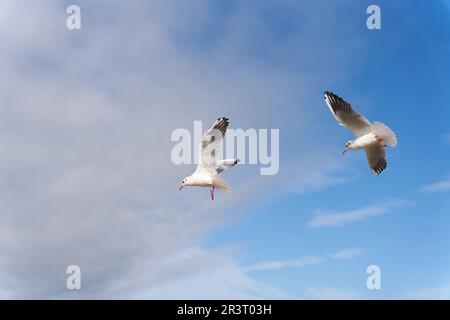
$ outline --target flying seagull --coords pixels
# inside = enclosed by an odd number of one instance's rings
[[[368,163],[373,175],[378,176],[387,167],[386,154],[386,145],[394,148],[397,144],[397,139],[395,134],[392,130],[382,123],[378,122],[371,123],[361,114],[353,110],[350,104],[335,94],[327,91],[324,94],[326,103],[335,118],[340,125],[345,127],[351,131],[356,136],[356,140],[350,140],[346,143],[343,155],[350,149],[365,149]]]
[[[214,123],[208,130],[204,132],[201,142],[198,147],[198,163],[195,172],[191,175],[183,179],[179,191],[185,186],[191,186],[210,187],[210,191],[211,199],[214,200],[214,192],[216,187],[221,191],[229,191],[229,186],[222,178],[220,174],[227,169],[235,165],[239,162],[239,159],[233,159],[217,160],[217,156],[219,152],[219,148],[223,139],[229,123],[229,119],[225,117],[217,119]]]

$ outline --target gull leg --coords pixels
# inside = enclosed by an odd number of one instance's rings
[[[383,139],[378,137],[377,135],[376,137],[377,141],[380,146],[385,147],[386,147],[386,145],[383,140]]]
[[[210,190],[211,200],[214,200],[214,195],[215,187],[216,186],[212,185]]]

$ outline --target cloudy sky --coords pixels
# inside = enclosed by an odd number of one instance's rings
[[[374,1],[210,1],[115,1],[0,0],[0,298],[240,298],[309,299],[450,298],[449,212],[450,204],[450,103],[447,95],[450,84],[450,3],[446,1],[376,1],[382,13],[382,30],[367,30],[367,7]],[[192,131],[196,119],[208,124],[220,115],[230,117],[232,128],[280,129],[280,171],[274,176],[260,176],[258,165],[240,165],[225,173],[233,192],[217,194],[213,203],[206,189],[192,188],[178,192],[179,181],[194,169],[194,165],[174,165],[171,160],[171,133],[179,127]],[[400,144],[388,153],[389,168],[378,177],[371,176],[362,151],[340,155],[350,133],[337,126],[322,99],[325,89],[341,95],[370,119],[383,121],[396,131]],[[66,290],[66,267],[75,264],[82,269],[82,290]],[[381,268],[381,290],[366,289],[366,267],[375,264]],[[67,7],[73,3],[81,7],[81,30],[66,29]]]

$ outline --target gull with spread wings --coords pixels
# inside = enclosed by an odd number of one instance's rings
[[[183,179],[179,190],[186,186],[191,186],[210,187],[210,191],[211,199],[214,200],[214,192],[216,187],[221,191],[229,191],[230,188],[220,175],[223,171],[237,164],[240,160],[234,159],[216,160],[229,123],[229,118],[222,117],[217,119],[214,123],[203,135],[202,140],[198,147],[198,163],[195,172],[191,175]]]
[[[356,140],[351,140],[346,143],[343,154],[352,149],[365,149],[368,163],[373,174],[377,176],[387,167],[386,154],[386,145],[394,148],[397,144],[397,139],[395,133],[385,125],[379,122],[370,123],[364,116],[359,113],[354,111],[349,103],[333,93],[325,91],[325,101],[330,110],[337,121],[340,125],[345,127],[351,131],[356,136]]]

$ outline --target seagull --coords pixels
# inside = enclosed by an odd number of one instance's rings
[[[240,159],[233,159],[217,160],[216,156],[217,156],[221,142],[223,139],[229,123],[229,119],[225,117],[222,117],[217,119],[211,127],[203,134],[201,142],[198,147],[198,163],[195,172],[191,175],[183,179],[179,191],[185,186],[191,186],[210,187],[211,200],[214,200],[214,192],[216,187],[221,191],[229,191],[230,188],[220,175],[224,171],[232,167],[238,163]]]
[[[351,149],[365,149],[367,160],[373,175],[378,176],[387,167],[386,154],[386,145],[394,148],[397,144],[397,139],[395,133],[383,123],[379,122],[370,123],[363,115],[353,110],[350,104],[334,93],[326,91],[324,94],[326,103],[339,125],[343,126],[350,130],[356,136],[356,140],[349,140],[345,145],[344,154]]]

